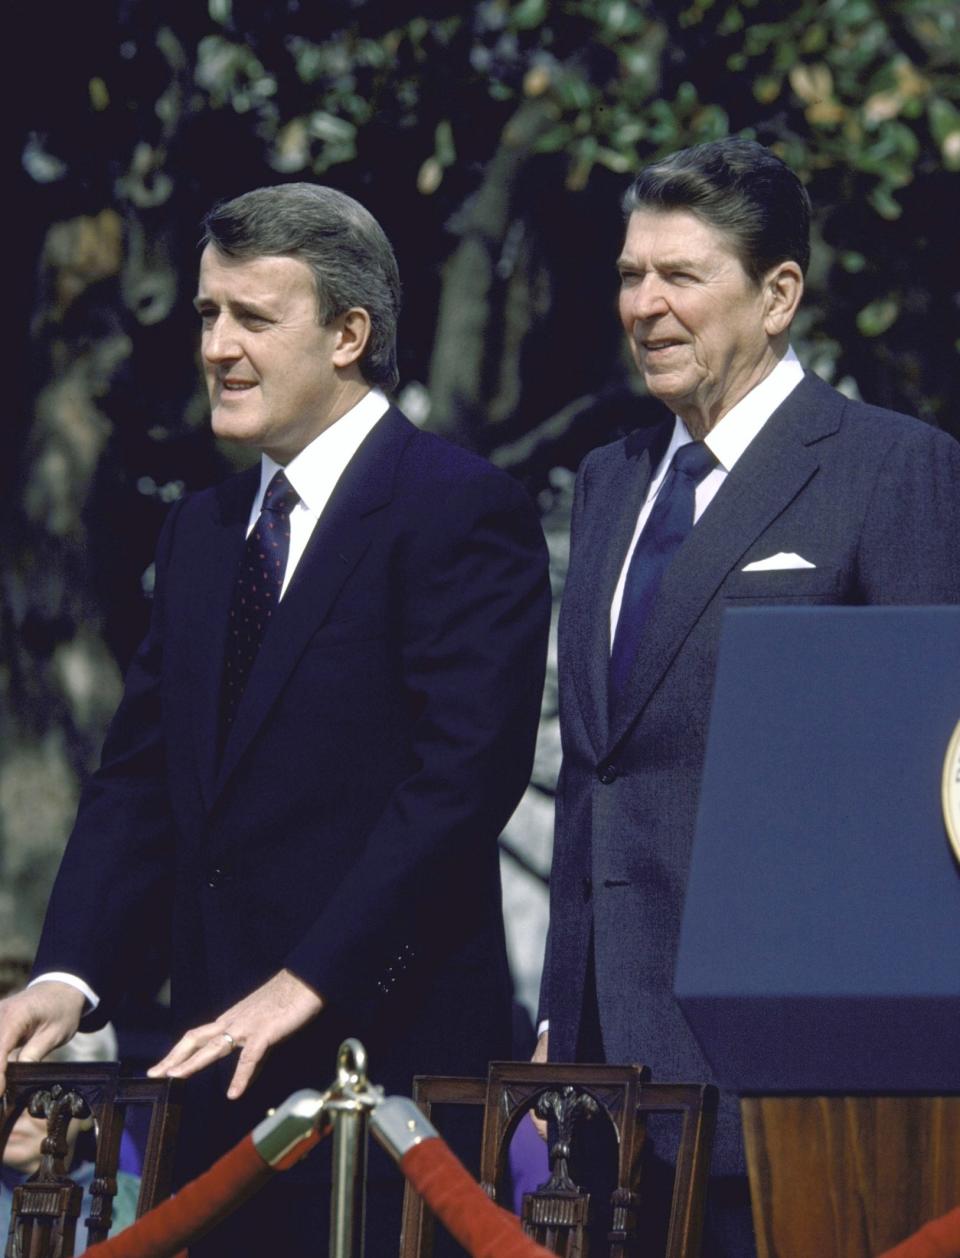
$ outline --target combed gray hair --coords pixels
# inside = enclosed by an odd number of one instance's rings
[[[805,274],[809,260],[810,199],[796,174],[771,151],[755,141],[733,137],[679,150],[644,167],[622,199],[626,217],[636,211],[687,210],[728,237],[749,277],[757,284],[771,267],[785,260],[794,260]]]
[[[396,330],[400,306],[400,276],[392,247],[376,219],[356,200],[333,188],[301,182],[259,188],[216,205],[203,220],[203,245],[211,245],[227,258],[246,259],[267,256],[289,256],[302,260],[312,271],[316,287],[319,322],[324,325],[353,307],[365,308],[371,319],[371,335],[359,367],[367,382],[390,391],[397,388]]]

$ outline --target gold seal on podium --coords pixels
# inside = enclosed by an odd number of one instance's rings
[[[949,742],[944,762],[942,778],[942,802],[945,826],[956,858],[960,863],[960,721],[958,721]]]

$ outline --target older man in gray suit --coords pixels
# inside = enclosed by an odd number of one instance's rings
[[[802,368],[788,342],[808,263],[809,198],[796,176],[768,150],[750,141],[726,140],[681,151],[645,169],[627,193],[619,312],[632,354],[648,390],[672,412],[659,429],[640,431],[591,453],[579,470],[573,515],[571,560],[560,620],[559,662],[563,750],[551,891],[551,923],[543,983],[540,1058],[647,1063],[659,1080],[710,1079],[712,1073],[672,996],[673,972],[703,758],[722,609],[733,604],[960,603],[960,447],[948,435],[918,421],[848,399]],[[736,1098],[723,1096],[718,1127],[703,1253],[738,1257],[754,1253]]]

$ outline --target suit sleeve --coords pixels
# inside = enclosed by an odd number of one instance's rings
[[[552,871],[560,869],[564,857],[565,845],[572,840],[563,825],[564,767],[561,763],[556,790],[554,838],[552,863],[550,901],[550,922],[545,943],[537,1016],[537,1026],[550,1020],[549,997],[552,981],[552,943],[559,931],[554,929],[554,916],[564,912],[560,897],[555,898],[556,880]],[[579,467],[575,483],[570,525],[570,555],[571,561],[579,538],[579,522],[583,513],[590,470],[599,452],[593,450],[585,458]],[[562,650],[562,645],[558,645],[558,650]],[[586,836],[580,836],[582,842]]]
[[[82,791],[78,812],[50,898],[33,972],[65,971],[83,979],[98,995],[100,1004],[84,1023],[85,1029],[107,1020],[118,997],[142,980],[146,957],[155,957],[158,974],[163,972],[169,929],[166,919],[171,904],[174,866],[173,821],[170,813],[162,738],[159,682],[163,648],[164,574],[179,511],[179,502],[167,516],[157,548],[155,593],[149,630],[127,673],[123,699],[109,727],[102,752],[101,765]]]
[[[399,579],[399,648],[404,687],[417,714],[412,737],[414,771],[397,786],[333,898],[287,957],[286,966],[332,1002],[355,1000],[358,991],[376,987],[377,977],[394,958],[400,941],[413,952],[454,935],[489,896],[469,883],[469,872],[496,862],[496,840],[529,781],[541,701],[550,608],[546,547],[536,513],[527,495],[506,476],[491,468],[433,494],[429,528],[410,529]]]
[[[891,446],[880,470],[864,525],[857,558],[859,584],[867,603],[924,604],[960,604],[960,444],[944,432],[925,425],[914,424]]]

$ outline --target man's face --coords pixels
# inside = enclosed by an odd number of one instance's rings
[[[770,294],[765,284],[755,285],[743,268],[726,235],[685,210],[658,211],[638,210],[631,215],[618,268],[621,275],[619,313],[632,353],[649,391],[682,417],[694,437],[701,437],[771,370],[778,356],[773,351],[767,322]]]
[[[208,244],[201,259],[196,307],[202,319],[201,352],[210,401],[213,431],[217,436],[255,446],[285,465],[340,414],[343,386],[333,362],[340,335],[340,319],[320,327],[313,274],[302,260],[287,256],[266,256],[245,260],[230,260]]]

